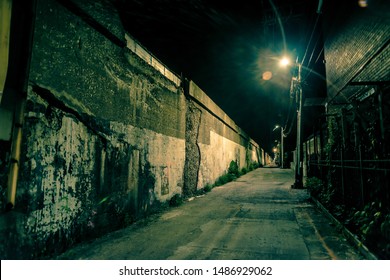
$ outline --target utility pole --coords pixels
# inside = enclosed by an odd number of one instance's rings
[[[283,147],[284,143],[283,144],[284,139],[283,141],[284,135],[284,130],[282,126],[281,127],[281,169],[285,168],[284,167],[284,158],[283,160],[284,156],[284,149]]]
[[[302,167],[303,167],[301,162],[302,158],[301,153],[302,155],[302,116],[303,98],[303,94],[301,82],[301,63],[297,63],[298,67],[298,75],[296,79],[297,81],[297,89],[295,90],[297,105],[297,132],[296,155],[295,178],[295,180],[294,185],[291,187],[296,188],[302,188],[303,186],[302,177]]]
[[[291,82],[290,94],[293,97],[295,93],[297,108],[297,137],[296,146],[295,167],[295,181],[291,188],[302,188],[303,186],[302,178],[303,164],[301,163],[302,157],[302,116],[303,98],[303,94],[301,81],[301,77],[302,63],[298,63],[298,57],[294,65],[294,66],[298,68],[298,72],[296,77],[293,75]],[[285,57],[280,60],[280,64],[283,66],[289,65],[289,59]],[[283,130],[282,128],[281,145],[283,142]]]

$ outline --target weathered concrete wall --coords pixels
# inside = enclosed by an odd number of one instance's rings
[[[45,258],[62,251],[75,243],[125,226],[163,204],[176,194],[190,195],[225,173],[231,160],[236,160],[241,168],[253,162],[261,161],[259,147],[216,105],[194,83],[190,83],[187,95],[183,92],[187,89],[168,78],[126,47],[125,34],[116,10],[110,5],[110,1],[70,1],[38,0],[27,101],[23,131],[22,152],[15,208],[9,212],[2,211],[0,215],[0,236],[3,241],[0,247],[1,258]],[[6,199],[2,192],[1,202]]]
[[[193,101],[194,106],[200,113],[198,128],[199,132],[197,141],[200,153],[200,166],[198,174],[197,188],[201,188],[208,184],[213,184],[217,178],[227,172],[231,161],[236,161],[240,169],[247,167],[253,162],[261,163],[261,152],[259,146],[251,140],[249,136],[243,131],[198,87],[195,83],[191,82],[189,88],[189,94]]]
[[[122,227],[148,212],[150,208],[166,200],[182,190],[185,153],[185,99],[182,90],[125,47],[124,32],[117,15],[104,1],[96,5],[89,1],[79,1],[81,11],[86,13],[92,18],[86,22],[78,15],[80,11],[72,6],[63,6],[58,1],[38,0],[31,67],[22,152],[22,161],[15,210],[24,215],[17,227],[17,233],[9,230],[13,223],[6,223],[1,230],[5,234],[9,232],[7,245],[2,248],[1,256],[35,258],[61,250],[70,244],[86,238]],[[99,19],[110,19],[110,23],[103,26],[123,41],[123,46],[109,37],[98,23]]]

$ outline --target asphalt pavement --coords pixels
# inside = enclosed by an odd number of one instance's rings
[[[124,229],[106,235],[100,238],[77,245],[56,258],[59,259],[138,260],[286,260],[326,260],[337,259],[354,260],[363,258],[337,229],[326,216],[321,213],[310,201],[305,189],[291,189],[294,178],[293,173],[290,169],[268,168],[259,168],[225,185],[215,188],[207,194],[193,198],[178,207],[170,208],[160,213],[155,214]]]

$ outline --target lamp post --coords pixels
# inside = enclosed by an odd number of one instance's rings
[[[302,158],[302,117],[303,97],[303,93],[301,83],[301,72],[302,64],[297,62],[298,72],[296,79],[295,95],[296,99],[297,109],[297,132],[296,155],[296,159],[295,178],[295,182],[292,188],[302,188],[303,186],[302,177],[303,179],[302,173],[303,169]],[[292,89],[294,90],[294,86]]]
[[[281,142],[280,151],[280,158],[281,164],[280,168],[283,169],[284,165],[283,166],[284,162],[284,158],[283,160],[284,154],[284,150],[283,146],[285,145],[283,143],[284,139],[283,141],[284,135],[284,130],[282,126],[278,125],[277,124],[273,130],[274,131],[279,128],[281,129],[281,140],[280,144]]]
[[[302,64],[298,62],[298,58],[295,64],[294,64],[297,68],[298,72],[296,77],[292,77],[290,93],[291,95],[295,95],[297,107],[297,138],[296,147],[295,170],[295,181],[292,187],[295,188],[303,188],[302,175],[303,167],[301,162],[302,158],[302,116],[303,98],[303,94],[301,82],[301,76]],[[290,64],[288,58],[284,58],[279,61],[282,66],[286,66]]]

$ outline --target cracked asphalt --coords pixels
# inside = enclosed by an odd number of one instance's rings
[[[57,257],[57,259],[130,260],[275,260],[328,260],[335,259],[354,260],[363,258],[330,221],[310,201],[305,189],[290,189],[294,179],[292,171],[288,169],[270,168],[259,168],[225,185],[215,188],[210,192],[202,196],[193,198],[182,205],[151,216],[128,227],[91,241],[79,244]]]

